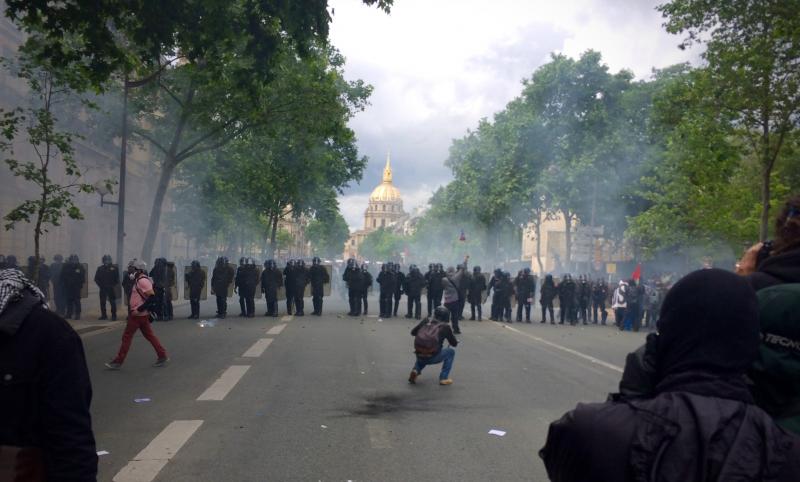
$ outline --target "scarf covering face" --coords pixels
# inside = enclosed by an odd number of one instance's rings
[[[0,315],[5,311],[9,304],[14,302],[21,294],[23,290],[27,289],[41,300],[42,305],[47,309],[49,309],[46,303],[44,295],[35,284],[24,276],[22,272],[16,269],[4,269],[0,271]]]
[[[691,273],[679,281],[667,294],[663,303],[657,327],[659,332],[656,350],[656,365],[660,380],[669,375],[690,371],[699,371],[719,375],[741,375],[751,365],[757,356],[760,340],[757,301],[754,291],[743,277],[718,269],[705,269]]]

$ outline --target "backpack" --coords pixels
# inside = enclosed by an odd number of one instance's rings
[[[757,404],[775,418],[777,423],[787,429],[800,434],[800,283],[790,283],[771,286],[757,291],[761,334],[761,341],[758,358],[747,374],[754,383],[753,390]]]
[[[415,337],[414,342],[415,353],[416,353],[418,357],[427,358],[434,356],[440,349],[439,333],[442,326],[442,324],[433,321],[429,321],[420,327]]]

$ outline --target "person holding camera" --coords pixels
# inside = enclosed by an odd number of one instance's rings
[[[153,366],[163,368],[169,361],[166,351],[154,333],[151,326],[150,311],[157,302],[152,281],[146,275],[146,265],[143,261],[135,259],[128,264],[128,276],[133,282],[130,298],[128,319],[118,354],[113,360],[104,364],[108,369],[119,370],[124,362],[132,341],[133,335],[140,329],[144,337],[150,342],[157,354],[157,360]]]
[[[757,292],[762,340],[758,358],[747,374],[752,383],[751,390],[758,405],[775,418],[782,427],[800,434],[800,195],[795,195],[785,202],[775,221],[775,235],[774,240],[756,244],[747,251],[737,265],[737,273],[741,274]]]

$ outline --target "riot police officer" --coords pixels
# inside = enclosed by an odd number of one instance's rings
[[[392,314],[396,318],[401,298],[405,284],[405,280],[406,276],[400,269],[399,263],[392,263],[391,266],[392,273],[395,279],[395,287],[393,295],[394,297],[394,304]]]
[[[324,285],[330,282],[330,277],[326,268],[322,265],[319,257],[314,257],[312,260],[312,265],[309,271],[309,277],[311,285],[313,309],[313,315],[318,316],[322,316],[322,311],[324,291]]]
[[[243,280],[245,278],[246,262],[246,258],[241,256],[239,263],[234,279],[234,292],[239,295],[240,313],[241,318],[247,315],[246,303],[244,293],[241,288],[242,288]]]
[[[261,275],[261,291],[265,294],[267,309],[264,316],[277,317],[278,313],[277,303],[278,299],[278,290],[283,284],[283,277],[274,260],[271,259],[264,262],[265,268]]]
[[[382,265],[381,270],[376,280],[380,287],[379,290],[379,316],[383,318],[390,318],[392,314],[392,300],[395,289],[396,278],[391,271],[391,263],[387,262]]]
[[[435,308],[442,305],[442,300],[444,292],[442,281],[446,276],[442,263],[436,263],[434,267],[434,271],[432,277],[432,281],[431,288],[433,291],[433,308]]]
[[[362,264],[361,268],[356,279],[357,281],[358,299],[356,308],[357,308],[356,317],[361,313],[361,307],[363,303],[363,315],[368,316],[368,293],[373,284],[373,275],[369,272],[367,264]]]
[[[481,266],[475,266],[471,277],[467,296],[471,309],[471,315],[470,320],[472,321],[476,320],[476,310],[477,312],[477,320],[482,322],[482,314],[483,292],[487,289],[487,285],[485,276],[481,271]]]
[[[424,275],[426,292],[427,310],[427,315],[429,318],[432,316],[433,304],[433,298],[431,290],[432,284],[432,279],[434,272],[435,267],[434,263],[429,263],[427,272]]]
[[[94,281],[97,285],[99,289],[99,293],[101,314],[99,320],[107,320],[106,300],[108,300],[110,307],[112,321],[116,321],[116,296],[115,289],[120,283],[120,278],[119,271],[113,263],[110,255],[104,255],[102,258],[102,263],[97,269],[94,277]]]
[[[256,288],[259,282],[258,273],[254,258],[247,258],[245,264],[239,290],[240,295],[244,297],[245,312],[245,316],[252,318],[255,316],[255,296]]]
[[[517,306],[516,321],[521,323],[523,308],[524,308],[526,322],[531,324],[530,315],[531,307],[536,285],[535,278],[531,275],[531,271],[529,267],[525,267],[518,275],[514,283],[517,296]]]
[[[227,304],[228,290],[230,285],[234,279],[234,271],[228,264],[228,259],[225,257],[219,257],[216,261],[214,269],[212,273],[211,286],[216,297],[217,311],[217,317],[222,318],[226,318],[227,308]]]
[[[584,275],[579,275],[579,279],[577,287],[577,298],[578,316],[584,325],[588,324],[590,302],[591,302],[592,289],[591,285]]]
[[[305,289],[309,282],[309,273],[304,260],[300,259],[296,263],[294,270],[293,277],[292,290],[294,295],[295,313],[296,316],[304,316],[304,303]]]
[[[86,273],[77,255],[71,254],[62,269],[60,278],[64,289],[66,304],[66,310],[65,318],[68,319],[74,316],[73,320],[80,320],[81,306],[81,293],[85,278]]]
[[[542,318],[541,323],[546,323],[547,313],[549,311],[551,324],[555,324],[554,317],[554,300],[558,292],[558,290],[551,274],[547,274],[540,289],[540,302],[542,314]]]
[[[26,276],[31,280],[36,279],[37,288],[44,294],[45,299],[49,299],[50,271],[43,258],[38,258],[38,268],[34,270],[37,259],[34,255],[28,258],[28,265],[26,271]],[[38,276],[33,275],[35,270]]]
[[[202,293],[202,291],[206,283],[206,275],[200,265],[199,261],[193,260],[191,263],[189,272],[185,274],[185,280],[189,289],[189,297],[191,313],[188,319],[199,319],[200,300]]]
[[[593,286],[592,293],[593,323],[598,324],[598,311],[601,311],[601,320],[602,326],[606,324],[608,313],[606,309],[606,302],[609,293],[608,286],[605,279],[599,278]]]
[[[424,277],[417,266],[413,264],[409,267],[409,274],[405,278],[405,283],[404,290],[407,297],[407,313],[404,317],[419,319],[421,318],[421,294],[426,282]]]
[[[172,278],[166,258],[161,257],[155,259],[153,267],[149,274],[150,278],[152,279],[154,290],[158,305],[154,313],[157,321],[168,321],[172,319],[172,307],[170,287],[172,286]]]
[[[342,275],[342,279],[346,284],[348,292],[348,299],[350,311],[348,313],[349,316],[356,316],[356,304],[361,302],[359,290],[351,284],[351,281],[355,275],[359,274],[360,270],[354,258],[349,258],[347,261],[346,267]]]
[[[294,290],[295,284],[295,272],[296,274],[295,262],[293,259],[289,259],[283,271],[286,296],[287,315],[292,315],[295,304],[295,294]]]
[[[53,261],[50,266],[50,271],[53,288],[53,298],[55,305],[56,311],[60,316],[64,316],[65,313],[66,303],[61,276],[63,265],[63,255],[57,254],[53,257]]]
[[[577,287],[570,274],[568,273],[564,275],[564,279],[558,284],[558,294],[560,305],[560,324],[564,324],[565,320],[569,322],[573,325],[577,323],[577,318],[575,308],[576,295]]]

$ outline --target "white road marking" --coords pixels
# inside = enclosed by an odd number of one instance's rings
[[[591,356],[544,339],[524,332],[508,325],[495,322],[504,328],[549,346],[563,351],[584,359],[592,363],[609,369],[621,373],[623,372],[623,368],[618,366],[601,360]]]
[[[388,427],[386,421],[378,419],[367,419],[367,428],[369,435],[370,443],[373,449],[391,449],[392,447],[389,437]]]
[[[241,357],[251,357],[253,358],[260,357],[263,353],[270,345],[274,339],[268,338],[263,338],[255,342]]]
[[[233,365],[228,368],[206,391],[197,398],[197,401],[221,401],[233,388],[247,371],[251,366]]]
[[[203,420],[178,420],[171,423],[148,444],[144,449],[116,474],[112,480],[116,482],[149,482],[155,479],[160,471],[188,440],[203,423]]]
[[[277,335],[281,333],[286,326],[286,325],[287,324],[283,323],[275,326],[269,329],[266,334],[269,335]]]
[[[286,315],[282,317],[280,321],[285,322],[292,321],[294,317],[293,315]]]

